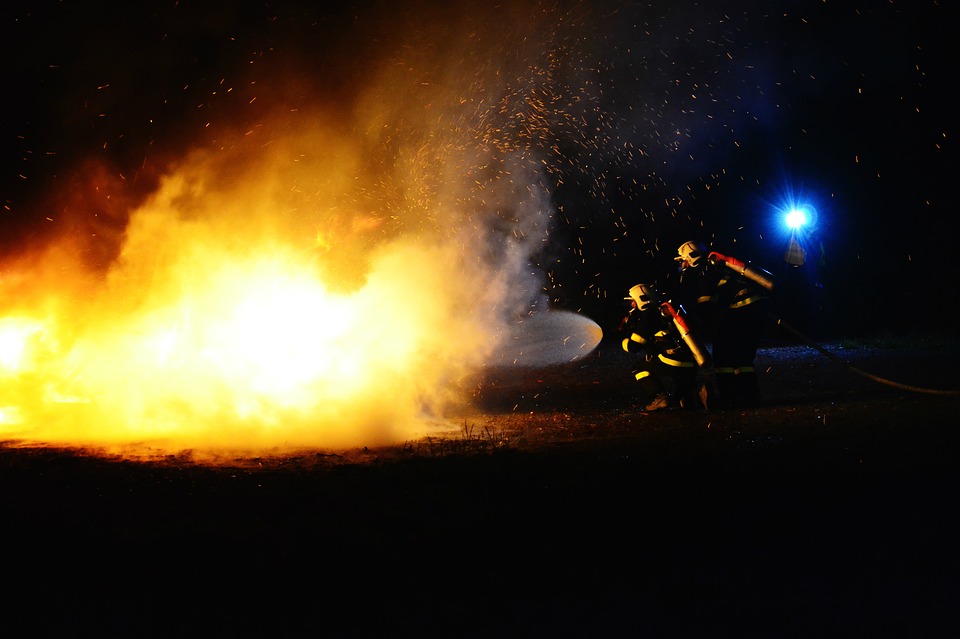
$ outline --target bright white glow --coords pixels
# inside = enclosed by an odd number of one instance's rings
[[[786,213],[786,222],[789,227],[795,229],[801,227],[807,223],[807,215],[805,210],[798,208],[793,208]]]

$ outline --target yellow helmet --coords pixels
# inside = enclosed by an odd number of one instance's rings
[[[678,248],[678,256],[673,259],[681,263],[681,269],[692,267],[697,267],[706,256],[706,248],[702,245],[693,241],[687,241]]]
[[[629,297],[625,298],[633,300],[636,304],[638,309],[642,311],[645,310],[657,302],[657,294],[655,289],[652,285],[646,284],[638,284],[629,289]]]

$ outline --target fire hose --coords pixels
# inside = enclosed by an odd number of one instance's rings
[[[827,350],[819,344],[779,318],[771,315],[777,324],[822,354],[846,367],[850,371],[877,382],[906,391],[948,396],[960,396],[960,391],[933,389],[904,384],[883,378],[860,369],[854,366]],[[721,263],[738,274],[751,280],[771,292],[774,288],[773,278],[769,273],[735,258],[712,251],[707,258],[713,264]]]
[[[945,396],[960,396],[960,390],[945,390],[920,387],[901,383],[883,378],[858,368],[834,354],[781,319],[771,315],[778,325],[805,343],[830,359],[839,363],[850,371],[882,384],[903,390],[914,392]]]
[[[714,251],[707,256],[711,264],[722,264],[739,275],[751,280],[770,292],[774,289],[773,275],[763,270],[736,258],[724,255]]]
[[[674,307],[670,302],[663,302],[661,305],[661,312],[670,317],[679,332],[681,337],[690,350],[699,366],[702,367],[706,366],[710,361],[707,352],[693,336],[690,329],[683,317]]]

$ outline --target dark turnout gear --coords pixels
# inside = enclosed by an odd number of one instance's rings
[[[712,344],[713,372],[715,376],[719,403],[726,406],[745,407],[756,405],[760,399],[759,385],[754,365],[759,342],[769,317],[770,301],[767,292],[772,286],[772,276],[741,261],[713,252],[708,255],[704,253],[694,266],[684,255],[685,247],[696,243],[687,242],[678,251],[681,268],[677,299],[689,314],[690,323],[702,338]]]
[[[640,356],[632,372],[642,391],[650,400],[646,407],[648,411],[680,405],[696,405],[698,365],[693,353],[684,341],[670,318],[665,317],[653,288],[647,285],[639,285],[631,289],[632,308],[621,323],[623,350]],[[638,301],[635,291],[651,298]],[[638,307],[641,302],[644,306],[643,311]]]

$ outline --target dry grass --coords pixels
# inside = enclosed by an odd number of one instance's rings
[[[432,458],[436,458],[461,455],[472,455],[488,453],[506,448],[510,444],[510,439],[504,429],[490,426],[477,427],[465,420],[461,426],[458,436],[428,436],[420,440],[408,443],[404,447],[410,454]]]

